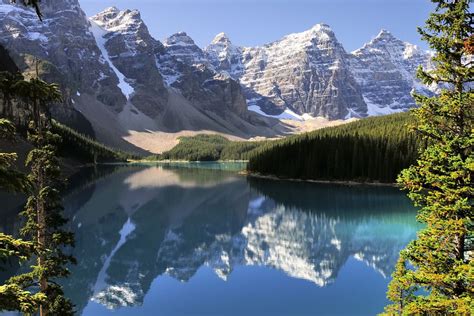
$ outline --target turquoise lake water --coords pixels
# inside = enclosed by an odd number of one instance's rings
[[[420,226],[415,219],[415,211],[410,202],[399,189],[386,187],[333,185],[248,178],[237,173],[243,164],[180,164],[117,166],[96,174],[87,181],[85,175],[65,198],[64,204],[77,238],[74,253],[80,264],[72,268],[72,275],[64,284],[67,295],[72,298],[80,315],[374,315],[382,311],[386,303],[385,292],[400,250],[415,237]]]

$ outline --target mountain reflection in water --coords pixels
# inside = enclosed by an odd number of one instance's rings
[[[215,309],[204,305],[206,293],[216,287],[222,288],[221,294],[240,282],[252,282],[238,285],[239,291],[250,291],[252,287],[260,288],[259,293],[275,291],[275,298],[254,298],[269,315],[275,314],[267,304],[278,299],[278,290],[271,285],[281,279],[277,285],[290,289],[299,280],[295,295],[304,296],[317,289],[328,289],[337,281],[339,272],[347,264],[352,266],[360,262],[366,267],[363,273],[369,273],[386,285],[401,250],[414,237],[419,227],[409,201],[397,189],[383,187],[345,186],[245,178],[235,173],[221,170],[164,166],[121,167],[113,173],[83,187],[66,197],[65,205],[76,234],[76,246],[74,253],[80,263],[72,268],[72,275],[65,283],[65,290],[74,301],[78,311],[88,315],[100,315],[110,310],[139,315],[147,314],[147,305],[159,315],[204,315],[241,314],[263,314],[256,309],[239,309],[245,302],[234,301]],[[200,288],[201,302],[188,311],[181,306],[167,307],[161,313],[158,299],[166,301],[166,297],[146,297],[173,280],[181,281],[172,285],[174,297],[186,294],[176,292],[187,283]],[[256,272],[261,277],[277,271],[279,275],[267,283],[253,284]],[[309,306],[294,315],[319,313],[317,307]],[[379,300],[372,308],[383,308],[385,300]],[[216,280],[206,273],[213,270]],[[232,277],[234,270],[240,270],[236,277]],[[171,293],[171,287],[167,290],[159,293]],[[224,297],[217,306],[224,305]],[[348,275],[360,273],[355,270]]]

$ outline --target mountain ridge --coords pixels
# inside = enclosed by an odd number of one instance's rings
[[[212,132],[242,139],[277,137],[322,126],[314,117],[322,117],[328,120],[340,120],[404,111],[414,106],[410,92],[421,87],[414,77],[415,64],[425,62],[425,55],[407,45],[405,59],[381,61],[386,52],[382,44],[400,49],[404,42],[394,39],[386,43],[376,43],[379,50],[360,51],[355,55],[347,52],[327,24],[317,24],[307,31],[288,35],[277,41],[258,47],[241,47],[233,44],[228,36],[221,32],[207,47],[201,49],[186,32],[175,33],[162,42],[152,37],[138,10],[121,10],[111,7],[87,19],[77,0],[44,1],[44,22],[40,22],[31,10],[0,0],[0,42],[22,66],[21,71],[30,71],[35,57],[54,66],[55,72],[41,74],[45,80],[59,82],[63,91],[64,105],[55,109],[56,117],[65,124],[73,125],[77,117],[85,117],[91,124],[98,140],[108,145],[131,151],[159,153],[174,146],[182,133]],[[162,147],[156,141],[166,139],[170,139]],[[24,62],[27,55],[33,57],[28,64]],[[372,69],[368,74],[363,69]]]

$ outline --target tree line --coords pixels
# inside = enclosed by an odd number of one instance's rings
[[[52,119],[52,131],[61,137],[61,141],[58,146],[58,154],[62,157],[71,157],[82,162],[87,163],[119,162],[124,162],[130,159],[138,159],[136,155],[125,152],[118,149],[107,146],[87,136],[82,134],[71,128]]]
[[[262,145],[264,142],[231,141],[221,135],[209,134],[201,134],[191,137],[180,137],[178,145],[177,145],[170,150],[162,154],[149,157],[146,159],[155,160],[174,160],[197,161],[208,161],[231,160],[248,160],[254,150]]]
[[[269,142],[252,153],[247,167],[249,172],[288,178],[322,180],[337,180],[344,181],[351,180],[363,182],[367,181],[374,182],[394,183],[399,172],[416,161],[420,148],[425,146],[423,141],[413,132],[403,127],[413,123],[413,119],[408,112],[380,117],[368,118],[340,126],[326,128],[309,133],[290,137],[279,141]]]

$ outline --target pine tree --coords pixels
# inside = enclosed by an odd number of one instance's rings
[[[421,315],[471,315],[474,309],[474,266],[471,253],[465,243],[473,234],[472,224],[474,188],[473,180],[474,172],[474,95],[472,88],[474,70],[471,52],[467,50],[466,40],[472,38],[473,25],[468,0],[432,0],[436,5],[435,12],[431,14],[424,29],[418,29],[422,37],[436,53],[433,59],[434,70],[419,69],[418,76],[425,84],[441,84],[443,88],[439,95],[432,97],[415,95],[419,108],[414,111],[416,118],[415,130],[421,134],[428,143],[428,147],[422,153],[417,163],[401,173],[398,181],[409,192],[409,196],[420,209],[418,219],[426,225],[415,240],[403,251],[389,287],[388,298],[395,303],[386,308],[386,314]]]
[[[28,177],[32,187],[31,193],[24,210],[21,214],[26,221],[20,233],[26,238],[32,242],[37,259],[32,271],[12,278],[7,283],[27,289],[34,285],[38,285],[39,293],[47,297],[39,306],[40,315],[73,315],[73,307],[71,302],[64,297],[61,287],[56,282],[58,278],[66,277],[69,273],[67,264],[76,262],[73,258],[62,251],[64,247],[73,245],[74,241],[72,233],[62,230],[66,220],[62,215],[61,199],[59,190],[60,180],[60,165],[56,155],[56,144],[60,141],[59,136],[51,132],[52,123],[48,108],[49,104],[59,101],[61,97],[58,87],[54,84],[49,84],[39,79],[32,79],[28,81],[21,80],[14,85],[16,93],[30,109],[32,119],[29,128],[28,140],[35,146],[28,155],[26,162],[31,171]]]
[[[23,79],[21,75],[17,73],[13,73],[2,71],[0,74],[0,92],[2,96],[3,104],[2,111],[0,114],[3,117],[13,120],[14,116],[13,109],[13,105],[12,101],[14,92],[13,85],[19,81],[19,80]]]
[[[45,297],[39,293],[32,293],[17,284],[7,283],[0,286],[0,311],[8,310],[9,311],[17,310],[26,313],[34,313]],[[11,192],[27,192],[29,185],[25,176],[21,173],[12,167],[18,156],[14,153],[8,153],[0,152],[0,190]],[[34,253],[33,243],[15,238],[0,232],[0,262],[6,263],[15,258],[23,262],[27,261]],[[15,138],[15,128],[13,124],[3,117],[0,121],[0,139],[4,141],[13,141]]]

